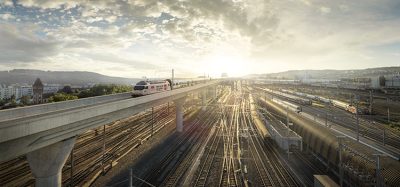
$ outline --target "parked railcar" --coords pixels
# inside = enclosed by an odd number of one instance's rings
[[[331,99],[329,99],[324,97],[318,96],[317,100],[318,100],[327,104],[332,104],[332,103]]]
[[[331,100],[331,101],[333,105],[334,106],[343,110],[345,110],[351,113],[355,114],[358,113],[356,112],[361,113],[361,110],[357,111],[357,108],[356,107],[352,105],[341,101],[335,100]]]
[[[298,113],[302,112],[302,107],[291,103],[286,101],[281,100],[276,98],[273,98],[272,101],[284,107],[294,111]]]
[[[334,106],[343,110],[347,110],[348,104],[344,102],[336,100],[331,100],[331,101],[333,105]]]
[[[273,95],[275,95],[286,98],[287,100],[303,105],[311,105],[312,103],[313,102],[309,99],[302,98],[295,95],[293,95],[279,91],[275,90],[273,90],[266,88],[259,88]]]
[[[305,149],[312,151],[321,158],[320,161],[334,171],[339,171],[338,164],[339,166],[339,149],[338,138],[336,134],[331,132],[329,129],[302,117],[297,115],[289,115],[289,120],[294,124],[292,129],[302,137]],[[396,168],[399,168],[399,159],[394,160],[385,156],[380,162],[381,168],[385,168],[385,172],[381,172],[385,181],[385,186],[398,186],[400,179],[400,171]],[[356,168],[363,168],[363,176],[373,176],[375,167],[375,163],[371,162],[366,162],[365,159],[358,157],[354,157],[353,153],[349,152],[342,153],[342,157],[351,158],[352,166]],[[346,141],[345,144],[351,146],[356,150],[360,150],[362,154],[367,155],[368,153],[368,157],[373,158],[372,156],[373,151],[367,147],[355,141]],[[285,109],[276,105],[269,105],[268,110],[278,113],[282,121],[287,120],[283,117],[286,113]],[[356,185],[354,186],[366,186],[371,180],[364,180],[353,181]],[[360,176],[360,172],[349,167],[346,170]],[[266,107],[267,102],[262,102]],[[367,181],[367,183],[363,183],[363,181]],[[361,151],[365,149],[365,152]]]

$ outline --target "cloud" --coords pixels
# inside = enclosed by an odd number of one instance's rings
[[[67,1],[63,0],[18,0],[17,3],[23,6],[28,7],[33,7],[47,9],[51,8],[55,9],[56,8],[60,8],[64,5],[66,9],[72,8],[83,2],[84,1],[76,0]]]
[[[61,43],[57,41],[53,40],[46,40],[36,37],[32,30],[28,28],[19,28],[8,24],[4,25],[4,23],[0,28],[0,63],[25,62],[31,62],[39,60],[45,57],[54,55],[58,53],[58,49]]]
[[[3,13],[5,14],[0,14],[0,18],[4,20],[8,20],[15,19],[15,15],[14,17],[13,15],[8,13]]]
[[[322,6],[321,8],[320,6],[320,12],[323,14],[327,14],[331,12],[331,8]]]
[[[148,72],[147,66],[155,69],[170,64],[183,67],[188,71],[192,66],[201,67],[199,63],[214,56],[234,56],[240,53],[240,59],[250,61],[257,72],[266,69],[273,63],[282,68],[286,66],[300,67],[295,64],[300,62],[313,67],[325,67],[338,61],[349,62],[362,66],[366,55],[376,58],[382,54],[369,54],[367,48],[372,45],[383,45],[400,40],[400,12],[399,14],[400,2],[396,0],[365,0],[345,1],[303,0],[299,1],[285,0],[280,1],[266,0],[191,0],[187,1],[165,0],[98,0],[94,1],[82,0],[21,0],[15,2],[23,6],[0,8],[0,47],[7,52],[0,55],[0,63],[9,62],[33,62],[42,61],[50,64],[54,61],[66,61],[79,60],[111,64],[102,66],[117,69],[134,67]],[[13,1],[2,1],[1,6],[11,6]],[[35,25],[35,29],[26,28],[25,25]],[[12,13],[18,9],[18,14]],[[75,66],[81,68],[86,66]]]
[[[13,6],[13,1],[11,0],[2,0],[2,2],[0,2],[0,5],[2,5],[2,4],[6,6]]]

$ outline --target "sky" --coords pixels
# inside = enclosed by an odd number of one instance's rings
[[[36,69],[58,71],[90,71],[112,76],[127,77],[166,77],[174,69],[177,77],[193,77],[206,74],[217,78],[224,72],[231,76],[240,76],[255,73],[268,73],[299,69],[360,69],[364,68],[400,65],[400,0],[254,0],[72,0],[0,0],[0,70],[23,69]]]

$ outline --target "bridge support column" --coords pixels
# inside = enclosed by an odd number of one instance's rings
[[[207,107],[206,108],[207,103],[206,100],[207,100],[206,96],[207,98],[207,90],[203,90],[201,93],[202,101],[202,111],[205,111]]]
[[[174,101],[176,109],[176,128],[178,132],[183,132],[183,105],[185,101],[186,97],[185,97],[183,98],[182,98],[175,100]]]
[[[62,175],[62,169],[74,145],[76,137],[74,137],[48,146],[34,151],[27,154],[27,159],[30,166],[32,172],[36,180],[35,186],[46,187],[62,187],[62,181],[61,179]]]

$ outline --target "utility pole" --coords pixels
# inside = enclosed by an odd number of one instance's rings
[[[340,182],[340,186],[343,187],[343,166],[342,153],[343,145],[342,140],[345,139],[345,136],[339,136],[337,137],[338,139],[339,155],[339,174]]]
[[[286,107],[286,112],[287,122],[287,126],[289,130],[289,116],[288,111],[289,113],[288,107]]]
[[[171,82],[171,86],[170,84],[171,90],[172,90],[174,86],[173,87],[174,83],[174,69],[172,69],[172,75]]]
[[[167,104],[167,113],[169,116],[169,107],[170,109],[169,105],[169,101]]]
[[[388,107],[387,108],[387,121],[389,125],[390,123],[390,116],[389,103],[389,98],[387,98],[387,103],[386,103]]]
[[[152,111],[151,124],[152,127],[151,132],[151,138],[153,136],[154,130],[154,107],[152,107]]]
[[[103,151],[102,156],[102,164],[101,162],[102,168],[102,173],[104,176],[105,172],[105,166],[104,168],[105,162],[105,156],[106,146],[105,148],[106,140],[105,142],[106,136],[105,132],[106,130],[105,125],[103,125],[103,145],[102,150],[103,148],[102,153]]]
[[[385,147],[385,135],[386,137],[385,126],[383,129],[383,144]]]
[[[380,157],[382,156],[386,156],[383,154],[374,154],[372,155],[376,156],[376,186],[378,187],[382,187],[383,185],[383,183],[381,175]]]
[[[325,115],[326,113],[325,120],[325,126],[328,127],[328,113],[326,111]]]
[[[369,114],[372,115],[372,114],[373,110],[372,112],[373,108],[373,98],[372,91],[370,91],[369,107]]]
[[[356,116],[357,130],[357,142],[359,142],[359,125],[360,127],[359,122],[359,117],[358,113],[359,109],[359,100],[357,97],[356,104],[356,109],[355,113],[356,111]]]

